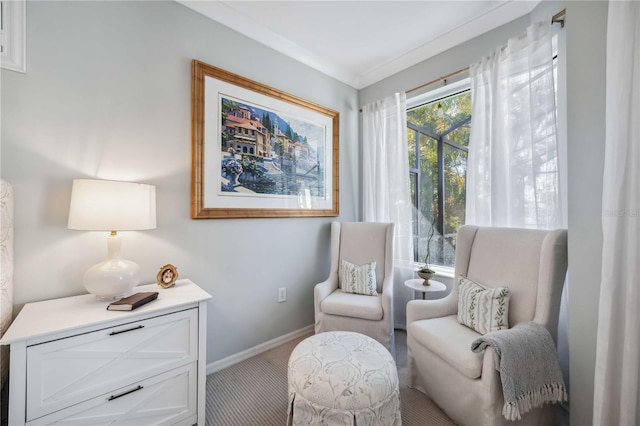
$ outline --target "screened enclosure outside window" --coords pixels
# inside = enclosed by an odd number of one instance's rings
[[[456,238],[458,229],[465,221],[466,174],[471,115],[471,96],[470,89],[456,94],[407,110],[407,132],[409,149],[410,181],[411,196],[413,204],[414,261],[450,267],[454,266]]]

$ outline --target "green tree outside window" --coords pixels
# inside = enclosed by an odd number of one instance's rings
[[[407,131],[409,150],[411,193],[413,205],[414,260],[423,262],[427,253],[428,237],[431,226],[435,226],[434,235],[430,242],[430,265],[454,266],[457,229],[464,223],[465,215],[466,183],[466,173],[471,114],[471,94],[468,90],[412,109],[407,111]]]

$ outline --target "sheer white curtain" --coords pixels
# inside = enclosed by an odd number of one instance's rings
[[[467,172],[466,224],[550,229],[563,227],[558,155],[551,23],[546,22],[528,26],[526,34],[509,40],[507,45],[499,48],[470,67],[472,102],[472,115]]]
[[[472,118],[467,173],[466,223],[479,225],[547,229],[566,228],[566,193],[562,193],[562,187],[566,188],[566,138],[558,136],[551,23],[547,20],[530,26],[522,36],[509,40],[506,46],[498,48],[489,56],[470,66],[472,97]],[[559,320],[557,350],[567,388],[569,384],[568,309],[568,281],[562,295]]]
[[[395,326],[402,328],[406,325],[405,305],[413,296],[413,292],[403,285],[405,279],[414,278],[413,256],[412,209],[410,194],[408,148],[406,122],[406,93],[397,93],[382,100],[370,103],[363,107],[363,212],[364,222],[395,222],[395,231],[394,252],[396,268],[394,272],[394,314]]]
[[[638,332],[640,321],[640,263],[637,258],[640,251],[640,2],[608,2],[607,48],[606,125],[603,196],[603,254],[594,388],[594,424],[640,425],[640,336]]]

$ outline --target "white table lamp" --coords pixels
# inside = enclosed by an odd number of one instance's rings
[[[75,179],[73,183],[68,224],[68,229],[99,231],[111,231],[108,240],[108,255],[106,260],[93,266],[84,274],[83,283],[87,290],[101,300],[115,300],[131,294],[132,290],[140,281],[140,268],[136,263],[122,258],[120,252],[121,240],[116,231],[156,229],[156,219],[155,186],[128,182],[82,179]]]

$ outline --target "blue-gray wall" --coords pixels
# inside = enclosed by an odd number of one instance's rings
[[[566,98],[567,120],[566,127],[568,151],[568,198],[569,270],[570,284],[569,303],[570,389],[571,425],[587,425],[592,423],[594,373],[602,240],[601,229],[601,203],[604,150],[605,88],[607,1],[546,1],[541,3],[529,15],[516,20],[361,90],[359,94],[360,106],[395,92],[407,90],[467,66],[500,45],[505,44],[508,38],[523,32],[527,25],[548,18],[566,7],[566,24],[563,35],[566,48]],[[441,86],[436,84],[428,89]]]
[[[357,139],[357,91],[298,62],[206,18],[175,2],[27,2],[27,74],[2,70],[2,178],[13,183],[15,191],[15,304],[84,293],[80,278],[86,269],[106,257],[106,234],[68,230],[66,226],[72,179],[91,177],[142,182],[157,185],[157,230],[123,233],[123,256],[141,264],[144,282],[154,282],[158,269],[167,262],[176,265],[181,277],[188,277],[214,296],[208,307],[208,362],[212,362],[309,325],[313,323],[312,287],[328,274],[329,223],[336,218],[192,220],[190,214],[191,132],[191,59],[196,59],[339,111],[340,115],[340,220],[355,220],[359,213]],[[278,287],[287,287],[287,302],[277,303]]]
[[[602,250],[602,190],[604,163],[605,119],[606,45],[607,11],[608,3],[603,1],[579,2],[567,1],[566,37],[567,49],[567,123],[568,145],[568,187],[569,207],[568,214],[569,274],[570,286],[569,309],[569,330],[571,389],[571,425],[592,425],[594,374]]]
[[[379,99],[396,92],[406,91],[466,67],[506,42],[507,39],[520,33],[529,24],[529,16],[524,16],[448,50],[415,65],[361,90],[359,94],[360,106]],[[410,97],[441,87],[442,83],[438,83],[420,90],[406,95]],[[448,80],[449,83],[467,77],[469,74],[462,74]]]
[[[313,323],[312,288],[328,271],[329,218],[292,219],[190,220],[191,127],[191,58],[200,60],[340,111],[340,160],[341,220],[360,219],[360,177],[359,106],[397,91],[406,90],[468,65],[535,21],[566,7],[568,175],[569,193],[569,257],[572,286],[570,297],[571,393],[572,425],[592,423],[593,376],[601,252],[601,200],[604,141],[604,114],[606,2],[544,2],[527,17],[523,17],[366,88],[359,92],[173,2],[27,2],[27,75],[1,70],[2,97],[1,176],[14,184],[16,197],[15,300],[17,304],[85,292],[79,281],[85,269],[106,255],[104,234],[66,230],[71,180],[80,177],[132,180],[158,185],[158,228],[153,231],[124,233],[124,255],[142,264],[145,282],[153,282],[158,268],[165,263],[176,264],[182,277],[190,277],[213,295],[209,312],[208,361],[212,362]],[[288,302],[277,304],[277,287],[288,288]]]

